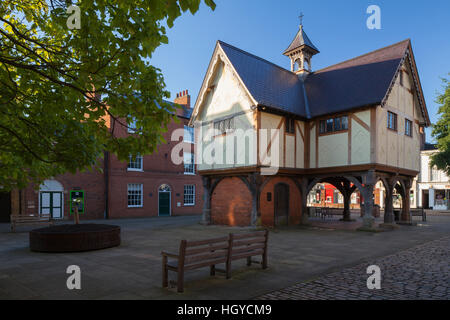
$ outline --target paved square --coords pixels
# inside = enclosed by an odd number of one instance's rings
[[[269,268],[262,271],[257,264],[246,268],[244,260],[232,264],[232,278],[228,281],[221,274],[211,278],[207,268],[185,273],[185,294],[178,294],[175,289],[161,289],[161,250],[176,251],[181,239],[194,240],[226,235],[230,232],[241,232],[248,229],[199,225],[200,216],[114,220],[106,222],[122,226],[122,243],[120,247],[97,251],[67,254],[51,254],[30,252],[28,248],[28,234],[25,227],[18,233],[9,233],[9,224],[0,224],[0,299],[251,299],[260,297],[289,299],[344,298],[410,298],[414,290],[417,298],[448,299],[449,266],[448,238],[450,231],[450,217],[429,216],[429,221],[414,227],[402,226],[399,230],[380,233],[356,232],[358,231],[294,227],[271,230],[269,237]],[[365,269],[372,263],[379,263],[382,270],[382,291],[376,292],[365,289],[367,276]],[[76,264],[81,267],[81,290],[67,290],[67,266]],[[310,296],[305,294],[302,285],[315,287]],[[284,287],[293,292],[292,296],[286,295]],[[336,283],[330,287],[329,274]],[[170,273],[170,278],[175,280],[175,274]],[[319,288],[323,289],[323,294],[318,293]]]

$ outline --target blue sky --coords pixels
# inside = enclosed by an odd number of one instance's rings
[[[188,12],[176,20],[173,28],[167,30],[170,44],[159,47],[152,58],[151,63],[162,70],[167,88],[171,93],[172,101],[178,92],[188,89],[194,104],[211,57],[216,41],[221,40],[289,69],[290,65],[289,59],[282,54],[294,37],[298,29],[300,11],[304,14],[303,23],[306,33],[320,51],[312,60],[312,69],[316,70],[409,38],[410,37],[430,117],[433,123],[437,120],[437,105],[434,101],[438,91],[442,93],[442,84],[440,77],[449,77],[450,67],[450,0],[415,1],[407,0],[383,1],[348,0],[344,1],[258,0],[215,0],[217,6],[214,12],[203,4],[198,12],[193,16]],[[381,7],[381,30],[369,30],[366,26],[366,21],[369,16],[366,12],[367,7],[372,4]],[[427,140],[431,141],[430,129],[427,129]]]

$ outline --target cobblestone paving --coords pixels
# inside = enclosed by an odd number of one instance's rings
[[[328,299],[339,300],[349,299],[353,300],[366,299],[374,300],[387,299],[409,300],[413,299],[428,300],[433,299],[450,300],[450,236],[430,242],[381,258],[320,277],[310,282],[302,283],[255,298],[259,300],[324,300]],[[369,265],[378,265],[381,270],[381,290],[369,290],[366,285],[369,274],[366,274],[366,270]]]

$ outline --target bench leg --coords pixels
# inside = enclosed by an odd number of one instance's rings
[[[226,265],[226,279],[230,279],[231,277],[231,263],[229,260]]]
[[[164,288],[168,287],[168,273],[167,260],[167,256],[163,256],[162,263],[162,287]]]
[[[211,265],[210,268],[210,275],[213,276],[215,275],[216,270],[215,265]]]
[[[184,292],[184,269],[182,272],[178,272],[177,283],[177,292],[182,293]]]
[[[262,256],[262,268],[265,269],[267,268],[267,252],[265,251]]]

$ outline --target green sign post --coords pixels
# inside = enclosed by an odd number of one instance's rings
[[[84,203],[84,191],[82,190],[71,190],[70,193],[70,214],[73,214],[74,212],[74,207],[77,206],[78,208],[78,213],[80,214],[84,214],[85,210]]]

